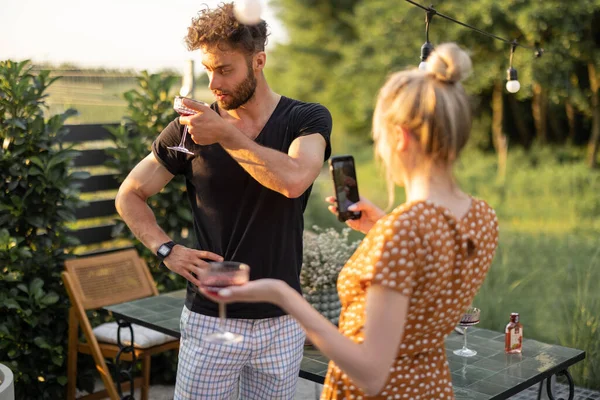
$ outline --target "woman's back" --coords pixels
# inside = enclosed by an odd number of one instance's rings
[[[493,257],[498,238],[498,227],[495,213],[483,200],[472,199],[470,208],[464,217],[457,221],[448,209],[427,201],[420,201],[402,205],[380,220],[370,231],[340,274],[338,281],[338,289],[342,303],[342,312],[339,325],[340,331],[360,344],[364,339],[366,292],[371,285],[378,284],[397,291],[410,298],[404,334],[391,372],[380,398],[394,397],[402,387],[416,388],[419,392],[411,392],[410,398],[419,399],[441,398],[439,393],[445,393],[447,398],[451,398],[451,380],[445,358],[444,339],[458,322],[465,308],[469,306],[482,283]],[[330,371],[324,392],[332,391],[327,398],[347,398],[361,394],[352,390],[352,383],[334,366]]]

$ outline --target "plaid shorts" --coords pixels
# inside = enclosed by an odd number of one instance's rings
[[[244,341],[230,346],[205,342],[202,337],[219,330],[219,319],[192,312],[184,306],[181,318],[181,336],[176,384],[174,400],[219,399],[230,400],[239,383],[239,399],[256,400],[294,399],[303,350],[305,334],[299,324],[290,316],[262,319],[226,319],[225,328],[231,332],[244,335]]]

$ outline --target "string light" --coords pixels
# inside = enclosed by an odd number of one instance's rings
[[[236,0],[234,4],[234,14],[237,20],[241,23],[245,25],[254,25],[259,24],[261,20],[262,6],[260,0]]]
[[[518,92],[520,88],[520,84],[518,80],[518,76],[517,71],[513,66],[513,57],[517,46],[517,42],[513,41],[511,45],[510,59],[509,63],[509,67],[507,71],[507,79],[506,88],[510,93],[514,93]]]
[[[421,48],[421,62],[418,69],[426,69],[426,60],[433,50],[433,46],[429,41],[429,25],[434,15],[437,15],[445,19],[477,32],[484,35],[504,42],[511,45],[510,66],[507,72],[507,90],[512,93],[516,93],[520,88],[520,84],[517,78],[517,71],[512,66],[513,54],[517,47],[521,47],[526,49],[533,50],[536,58],[541,57],[546,51],[536,43],[535,47],[526,46],[519,43],[515,40],[512,41],[484,31],[448,16],[440,13],[432,8],[434,6],[426,7],[421,5],[412,0],[404,0],[407,2],[427,12],[426,19],[426,42]]]
[[[427,70],[427,59],[434,49],[434,46],[430,43],[429,38],[429,30],[431,21],[433,17],[436,13],[434,9],[430,7],[426,14],[426,42],[422,45],[421,50],[421,61],[418,67],[421,70]]]

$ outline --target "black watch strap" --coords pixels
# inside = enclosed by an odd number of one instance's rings
[[[156,254],[161,261],[161,262],[168,256],[175,245],[175,244],[173,241],[171,241],[164,243],[160,246],[159,247]]]

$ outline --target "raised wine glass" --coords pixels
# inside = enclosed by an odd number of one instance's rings
[[[199,279],[203,289],[213,294],[218,296],[218,292],[222,289],[229,286],[239,286],[248,282],[250,267],[246,264],[240,262],[230,261],[225,261],[221,262],[210,262],[208,268],[203,268],[199,275]],[[204,338],[207,342],[223,344],[232,344],[241,342],[245,338],[241,335],[230,332],[225,329],[225,322],[226,316],[225,303],[219,302],[219,310],[220,330],[209,335]]]
[[[183,99],[186,97],[180,96],[176,96],[174,100],[174,104],[173,108],[179,115],[184,116],[188,116],[196,114],[196,111],[188,107],[183,104]],[[178,146],[171,146],[166,148],[188,154],[193,155],[194,153],[189,150],[185,147],[185,143],[187,135],[188,130],[188,126],[185,125],[181,140]],[[204,105],[208,104],[195,100],[191,100]]]
[[[465,357],[471,357],[476,355],[478,351],[467,348],[467,328],[475,325],[479,323],[480,319],[480,309],[473,307],[469,307],[463,314],[459,323],[459,325],[463,327],[464,337],[464,343],[462,348],[454,350],[454,354]]]

